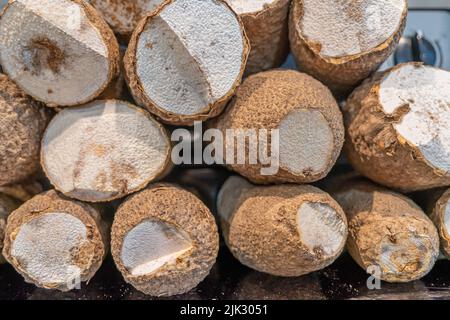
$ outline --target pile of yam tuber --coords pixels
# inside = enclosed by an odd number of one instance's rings
[[[9,0],[0,17],[0,190],[0,262],[7,262],[30,283],[42,288],[66,291],[76,288],[77,282],[90,282],[109,252],[126,282],[150,296],[171,296],[189,292],[207,277],[219,253],[220,239],[242,265],[272,276],[297,277],[323,270],[346,252],[367,272],[378,267],[380,280],[396,283],[418,280],[431,271],[439,256],[450,257],[450,72],[415,62],[401,64],[379,73],[379,66],[394,52],[404,29],[408,11],[407,0],[378,0],[356,1],[326,0]],[[200,125],[212,133],[209,142],[239,131],[257,134],[244,136],[241,144],[222,138],[224,148],[213,153],[216,164],[227,167],[231,173],[209,207],[202,200],[202,192],[166,181],[174,166],[175,142],[171,136],[177,129]],[[410,192],[427,194],[429,207],[420,208],[412,199]],[[280,69],[290,52],[299,70]],[[196,159],[203,157],[202,141],[193,149]],[[278,166],[274,172],[264,171],[270,158]],[[276,132],[264,142],[251,139],[269,132]],[[341,175],[338,168],[351,166],[351,174]],[[209,178],[197,176],[194,186]],[[239,158],[253,153],[260,156]]]

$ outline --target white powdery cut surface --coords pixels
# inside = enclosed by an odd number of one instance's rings
[[[121,260],[127,270],[134,276],[142,276],[151,274],[167,264],[175,263],[178,257],[189,251],[192,247],[192,243],[187,234],[164,222],[153,220],[145,220],[134,228],[125,236],[121,251]]]
[[[45,102],[49,102],[61,105],[71,105],[85,102],[97,93],[107,81],[109,74],[108,49],[98,30],[93,26],[80,6],[71,1],[65,0],[15,0],[0,19],[0,62],[6,73],[31,95]]]
[[[313,253],[316,249],[321,249],[326,256],[333,256],[341,249],[346,240],[345,237],[345,233],[346,227],[344,222],[334,209],[325,204],[319,203],[306,202],[302,204],[298,210],[297,217],[297,223],[301,240],[304,245]]]
[[[406,5],[404,0],[356,0],[352,1],[330,0],[303,0],[304,8],[304,13],[303,17],[299,23],[304,36],[311,42],[321,47],[320,52],[323,57],[341,57],[369,52],[372,49],[383,43],[397,31],[400,25],[402,15]]]
[[[280,163],[281,167],[296,175],[305,174],[319,174],[324,172],[327,168],[331,159],[334,147],[334,136],[328,123],[320,111],[311,109],[305,109],[292,112],[281,121],[279,129],[280,131]]]
[[[169,142],[162,128],[145,112],[122,102],[112,100],[95,102],[86,107],[62,110],[51,122],[43,138],[42,162],[50,180],[60,191],[82,200],[92,201],[94,197],[97,201],[109,200],[125,191],[132,191],[144,186],[163,169],[168,156]]]
[[[450,172],[450,72],[423,66],[405,65],[392,72],[382,81],[380,89],[380,101],[385,113],[392,114],[402,106],[408,105],[410,110],[399,123],[393,125],[400,136],[419,150],[429,165],[447,174]]]
[[[223,3],[211,0],[176,0],[161,11],[159,15],[149,21],[140,35],[137,46],[137,75],[147,95],[158,107],[174,114],[185,115],[195,115],[206,111],[208,106],[226,95],[231,90],[241,71],[244,46],[244,41],[240,25],[234,13]]]
[[[54,284],[64,284],[75,278],[79,278],[80,274],[75,273],[84,272],[77,267],[73,260],[73,252],[80,248],[87,241],[87,230],[85,225],[78,218],[66,213],[57,212],[46,214],[33,219],[21,226],[12,244],[11,255],[19,264],[22,269],[34,280],[40,283],[49,285]]]
[[[252,13],[261,11],[268,5],[274,3],[279,0],[226,0],[226,1],[233,9],[236,13],[241,14]]]

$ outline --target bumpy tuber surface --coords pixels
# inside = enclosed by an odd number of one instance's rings
[[[431,213],[431,217],[435,224],[438,230],[440,238],[441,247],[441,251],[450,261],[450,189],[447,189],[435,203],[432,209]]]
[[[381,184],[404,191],[415,191],[450,185],[450,72],[414,63],[410,63],[397,66],[368,80],[354,92],[347,102],[345,109],[346,127],[348,131],[346,149],[348,157],[352,164],[360,173]]]
[[[351,1],[329,0],[320,1],[312,0],[293,0],[292,8],[290,13],[289,34],[292,51],[300,68],[324,83],[338,95],[342,95],[348,93],[363,80],[369,76],[388,58],[395,48],[405,27],[408,9],[406,0],[361,0]]]
[[[241,263],[258,271],[278,276],[295,277],[323,269],[335,261],[343,250],[347,237],[347,221],[344,213],[338,204],[326,193],[314,187],[306,185],[300,186],[290,185],[263,187],[256,187],[239,177],[231,177],[225,184],[219,193],[218,202],[218,211],[223,223],[223,234],[228,246],[233,254]]]
[[[248,42],[241,23],[236,15],[225,2],[217,0],[171,0],[142,20],[133,34],[124,60],[128,84],[133,95],[138,104],[144,106],[164,121],[173,124],[191,125],[195,120],[204,120],[216,116],[221,112],[241,81],[245,67],[249,49]]]
[[[131,197],[123,203],[117,212],[113,223],[111,243],[113,257],[117,266],[127,282],[146,294],[154,296],[170,296],[184,293],[195,287],[209,274],[218,254],[219,238],[216,223],[208,208],[194,195],[180,188],[165,184],[157,184]]]
[[[66,109],[57,114],[50,123],[44,135],[42,146],[41,162],[44,170],[55,188],[70,197],[84,201],[95,202],[107,201],[123,197],[143,188],[151,181],[161,176],[169,166],[171,145],[165,129],[145,111],[125,102],[113,100],[95,101],[83,107]]]
[[[39,168],[39,158],[40,142],[49,119],[49,115],[42,105],[27,95],[5,75],[0,74],[0,187],[23,180],[36,173]]]
[[[289,52],[288,27],[288,20],[290,0],[226,0],[227,2],[243,21],[246,34],[249,39],[251,49],[246,69],[247,75],[256,73],[278,67],[285,61]]]
[[[92,100],[101,94],[112,80],[119,74],[119,47],[112,31],[94,8],[82,0],[13,0],[6,6],[0,19],[0,62],[3,69],[19,86],[36,99],[44,102],[50,106],[70,106],[82,104]]]
[[[336,101],[329,90],[319,82],[306,74],[288,70],[274,70],[260,73],[247,78],[239,88],[235,98],[215,125],[227,137],[227,129],[270,130],[279,129],[279,158],[280,170],[274,175],[263,175],[260,170],[265,167],[261,162],[261,156],[257,164],[249,164],[250,145],[246,145],[247,151],[246,164],[241,164],[235,159],[234,164],[228,164],[232,169],[256,183],[310,183],[324,178],[330,171],[334,165],[341,151],[344,141],[344,131],[343,118]],[[268,141],[267,154],[271,153],[271,141]],[[239,150],[235,150],[235,156],[239,155]],[[229,142],[227,148],[234,148]]]
[[[146,14],[158,8],[166,0],[89,0],[88,2],[92,4],[102,15],[106,22],[108,23],[119,38],[127,42],[138,23]]]
[[[335,190],[332,194],[342,207],[346,213],[349,225],[348,250],[355,261],[365,270],[376,275],[382,280],[393,283],[414,281],[423,277],[432,269],[439,255],[439,239],[437,231],[432,222],[414,202],[402,195],[375,186],[360,178],[353,178],[339,185],[334,186]]]
[[[26,281],[42,288],[66,291],[73,289],[77,281],[86,282],[92,278],[102,263],[107,251],[107,226],[102,222],[99,212],[89,205],[69,200],[54,191],[50,191],[35,197],[28,201],[12,213],[8,219],[5,235],[3,254],[9,263],[24,277]]]

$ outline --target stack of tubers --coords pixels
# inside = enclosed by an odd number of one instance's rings
[[[249,278],[241,292],[252,291],[257,279],[277,280],[270,276],[295,277],[310,274],[311,288],[318,291],[315,272],[330,266],[347,247],[349,255],[366,271],[376,266],[381,280],[394,283],[415,281],[432,270],[440,251],[450,258],[450,72],[415,62],[402,64],[383,72],[375,73],[396,47],[405,26],[408,9],[406,0],[136,0],[10,0],[0,17],[0,121],[0,263],[8,261],[26,281],[42,288],[68,291],[93,278],[111,247],[112,259],[126,282],[146,295],[164,297],[188,293],[209,275],[219,253],[219,227],[228,249],[240,263],[265,274]],[[193,193],[182,188],[185,178],[177,176],[180,186],[167,183],[174,162],[170,131],[208,121],[207,127],[223,137],[224,149],[213,156],[238,175],[226,174],[218,196],[208,200],[209,208]],[[430,202],[429,216],[402,192],[425,191],[442,188]],[[334,180],[332,170],[344,149],[357,177]],[[275,134],[253,146],[250,137],[240,146],[226,136],[240,131]],[[204,184],[198,194],[213,193],[205,181],[219,180],[209,169],[189,176],[200,180],[188,185]],[[301,71],[278,69],[288,57],[289,45]],[[106,208],[117,207],[111,229]],[[275,171],[267,171],[266,157],[274,160]],[[307,184],[321,181],[327,192]],[[254,150],[259,152],[256,162],[249,161]],[[204,155],[201,145],[193,150]],[[345,101],[340,109],[337,99]]]

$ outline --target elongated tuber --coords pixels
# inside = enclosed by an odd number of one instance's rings
[[[235,159],[227,159],[229,167],[255,183],[308,183],[320,180],[328,174],[334,165],[341,151],[344,141],[344,128],[342,114],[335,99],[326,87],[308,75],[289,70],[272,70],[248,77],[239,88],[235,98],[215,125],[223,134],[226,138],[227,149],[235,149],[234,153]],[[230,139],[228,129],[250,131],[256,131],[260,138],[257,146],[246,143],[245,148],[245,163],[240,163],[239,153],[244,150],[244,146],[236,146],[235,139]],[[276,161],[279,156],[279,172],[268,174],[263,174],[262,169],[268,167],[261,153],[255,163],[250,163],[250,156],[253,149],[261,149],[264,145],[263,141],[267,142],[266,154]],[[264,137],[261,130],[267,130],[269,136],[271,130],[279,129],[279,141]],[[275,142],[279,144],[278,148],[273,148]]]
[[[329,87],[336,95],[344,95],[348,93],[363,80],[372,74],[391,55],[400,39],[405,26],[408,9],[406,0],[361,0],[351,1],[329,0],[293,0],[289,24],[291,49],[301,70],[315,77]]]
[[[119,38],[127,43],[139,21],[148,13],[158,8],[166,0],[89,0],[90,3],[97,9]]]
[[[0,62],[4,72],[8,74],[23,90],[38,100],[44,102],[50,106],[69,106],[78,105],[89,102],[101,94],[118,74],[119,70],[119,47],[112,31],[96,10],[84,0],[12,0],[6,6],[0,19]]]
[[[44,135],[42,146],[41,162],[44,170],[55,188],[70,197],[84,201],[95,202],[107,201],[123,197],[143,188],[150,182],[160,177],[169,166],[171,145],[165,129],[146,111],[125,102],[113,100],[95,101],[83,107],[66,109],[60,112],[50,123]]]
[[[107,252],[107,226],[101,219],[99,212],[89,205],[67,199],[54,191],[50,191],[35,197],[28,201],[12,213],[8,219],[5,235],[3,254],[7,261],[24,277],[26,281],[42,288],[66,291],[73,289],[81,282],[86,282],[90,280],[99,268]]]
[[[44,108],[44,106],[37,102],[27,95],[5,75],[0,74],[0,186],[4,186],[10,184],[26,179],[36,173],[40,167],[39,162],[40,142],[49,118],[49,114]]]
[[[441,251],[445,256],[446,258],[450,260],[450,189],[446,189],[434,204],[431,211],[431,217],[437,228],[440,236]]]
[[[131,197],[123,203],[117,212],[113,223],[111,244],[113,257],[118,268],[124,276],[125,280],[144,293],[153,296],[170,296],[187,292],[199,284],[209,273],[216,259],[218,253],[219,239],[217,228],[213,217],[208,208],[194,195],[180,188],[166,184],[157,184]]]
[[[246,71],[247,75],[256,73],[279,67],[286,59],[289,52],[288,27],[288,20],[290,0],[226,0],[227,2],[239,16],[243,22],[246,34],[249,39],[251,49],[247,64]]]
[[[19,207],[20,203],[18,200],[4,194],[0,193],[0,264],[4,263],[5,261],[1,253],[1,252],[3,248],[3,243],[5,235],[6,224],[8,216],[9,216],[12,211]]]
[[[344,109],[347,132],[346,152],[351,163],[359,172],[378,183],[404,191],[415,191],[450,185],[450,72],[415,63],[410,63],[397,66],[368,80],[353,92]]]
[[[439,255],[439,239],[437,231],[432,222],[414,202],[402,195],[375,186],[360,178],[354,178],[335,186],[332,194],[342,207],[346,213],[349,225],[348,251],[356,262],[365,270],[384,281],[396,283],[413,281],[424,277],[433,267]]]
[[[223,234],[229,248],[233,254],[241,263],[258,271],[278,276],[295,277],[323,269],[335,261],[340,255],[344,248],[347,237],[347,222],[344,213],[338,204],[326,193],[314,187],[306,185],[301,186],[291,185],[260,187],[253,186],[241,177],[231,177],[225,184],[218,195],[218,212],[222,220]]]
[[[227,4],[221,0],[172,0],[145,17],[139,24],[133,34],[124,60],[128,84],[132,94],[139,105],[144,106],[164,121],[171,124],[190,125],[197,120],[204,120],[218,115],[232,96],[236,88],[240,84],[247,60],[249,45],[240,20]]]

